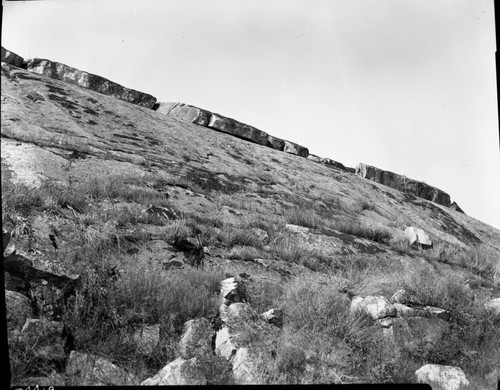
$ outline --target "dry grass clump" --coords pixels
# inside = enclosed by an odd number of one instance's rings
[[[392,237],[390,230],[383,226],[379,225],[373,225],[364,223],[354,218],[354,219],[347,220],[343,219],[335,220],[332,226],[335,229],[347,234],[353,235],[359,237],[368,239],[376,242],[383,243],[388,243]]]
[[[287,223],[306,227],[314,229],[322,227],[326,224],[322,217],[321,217],[312,209],[294,208],[285,213],[285,218]]]
[[[112,251],[103,251],[88,259],[88,267],[82,277],[82,285],[72,302],[68,304],[65,321],[72,330],[75,337],[75,349],[105,355],[136,372],[139,357],[135,352],[136,347],[130,339],[130,333],[134,328],[143,324],[159,324],[164,346],[154,352],[142,364],[148,363],[148,375],[176,357],[176,348],[185,321],[199,316],[210,317],[216,313],[219,282],[225,277],[221,269],[200,269],[190,268],[167,272],[160,271],[159,264],[151,264],[144,260],[138,261],[125,261]]]

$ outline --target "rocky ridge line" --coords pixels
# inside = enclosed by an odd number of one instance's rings
[[[145,107],[166,115],[218,131],[255,143],[288,153],[303,157],[331,168],[343,170],[396,189],[453,209],[454,210],[463,213],[463,211],[455,202],[451,203],[449,194],[437,188],[392,172],[383,170],[373,166],[361,163],[355,169],[347,167],[336,161],[310,154],[307,148],[293,142],[272,136],[254,127],[224,116],[190,105],[176,102],[168,103],[157,102],[156,98],[148,94],[124,87],[100,76],[76,69],[64,64],[44,59],[36,59],[25,60],[20,56],[2,47],[1,52],[1,61],[27,70],[34,73],[40,74],[104,94],[112,96],[130,103]]]

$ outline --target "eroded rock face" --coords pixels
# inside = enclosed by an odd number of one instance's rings
[[[208,355],[212,353],[211,342],[213,331],[212,332],[210,321],[204,318],[196,318],[186,322],[184,326],[184,331],[181,339],[179,343],[179,351],[183,359],[190,359],[194,357]]]
[[[430,364],[426,364],[416,371],[415,374],[419,383],[426,383],[431,385],[433,389],[452,390],[456,390],[463,389],[470,385],[466,377],[465,373],[458,367]]]
[[[176,118],[203,126],[208,127],[210,120],[212,114],[209,111],[201,109],[197,107],[181,103],[158,103],[154,108],[158,112],[167,115],[169,115]]]
[[[1,49],[1,62],[5,62],[14,66],[22,68],[26,68],[26,63],[23,58],[15,53],[10,51],[6,49],[2,46]]]
[[[156,102],[156,98],[148,94],[124,87],[103,77],[79,70],[64,64],[44,59],[35,58],[28,61],[27,68],[30,72],[40,74],[72,84],[98,92],[106,95],[110,95],[127,102],[148,108],[152,108]]]
[[[255,143],[266,146],[268,142],[268,134],[254,127],[244,124],[233,119],[224,117],[218,114],[212,113],[208,127],[236,136],[243,139],[249,140]]]
[[[450,205],[450,196],[443,191],[435,187],[426,184],[389,171],[385,171],[376,167],[361,163],[356,168],[355,173],[360,176],[398,190],[404,192],[406,192],[427,200],[449,207]]]

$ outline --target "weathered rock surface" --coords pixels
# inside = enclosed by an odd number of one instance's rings
[[[411,227],[405,228],[404,234],[408,240],[410,245],[416,245],[423,248],[429,248],[433,245],[431,240],[429,236],[425,232],[425,231],[419,228]]]
[[[35,58],[28,61],[27,69],[31,72],[43,75],[98,92],[102,94],[109,95],[133,104],[148,108],[152,108],[156,102],[156,98],[148,94],[124,87],[103,77],[86,72],[69,66],[64,64],[44,59]]]
[[[181,103],[163,103],[161,102],[156,104],[154,108],[158,112],[167,115],[169,115],[178,119],[186,121],[203,126],[208,127],[212,113],[206,110],[201,109],[197,107]]]
[[[26,296],[19,293],[13,291],[5,290],[5,296],[7,328],[11,331],[15,329],[20,329],[25,323],[27,319],[33,317],[33,310],[31,302]]]
[[[242,123],[230,118],[224,117],[218,114],[212,113],[208,127],[218,130],[231,135],[236,136],[243,139],[249,140],[255,143],[266,146],[268,142],[268,134],[256,128]]]
[[[433,390],[458,390],[463,389],[469,386],[469,382],[466,377],[465,373],[458,367],[430,364],[426,364],[416,371],[415,374],[419,383],[431,384]]]
[[[450,195],[439,189],[426,184],[389,171],[385,171],[376,167],[361,163],[356,168],[355,173],[360,176],[398,190],[404,192],[406,192],[427,200],[446,206],[450,206]]]
[[[292,154],[307,158],[309,154],[309,149],[300,145],[290,141],[284,140],[284,147],[283,151]]]
[[[1,49],[1,62],[5,62],[14,66],[22,68],[26,68],[26,63],[24,59],[20,56],[13,52],[6,49],[2,46]]]
[[[210,322],[204,318],[198,318],[187,321],[184,325],[184,331],[181,339],[179,343],[179,351],[182,358],[186,359],[190,359],[197,356],[209,355],[213,353],[211,344],[213,333]]]
[[[368,296],[364,298],[359,296],[353,299],[351,303],[350,310],[352,314],[359,312],[363,312],[371,317],[372,319],[377,320],[387,317],[396,317],[397,313],[396,309],[392,306],[390,302],[383,297],[379,296]]]
[[[139,380],[135,376],[124,369],[112,363],[108,360],[102,357],[95,355],[78,352],[73,350],[70,354],[66,367],[65,373],[69,378],[70,384],[84,386],[118,386],[139,385]]]
[[[282,328],[283,324],[284,314],[281,310],[277,309],[271,309],[263,313],[259,316],[269,323],[274,325],[280,328]]]
[[[485,309],[496,316],[500,317],[500,298],[495,298],[490,300],[484,304]]]
[[[285,141],[279,138],[269,135],[268,138],[268,146],[276,150],[283,151],[285,147]]]

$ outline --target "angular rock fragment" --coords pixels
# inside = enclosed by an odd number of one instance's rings
[[[283,151],[285,147],[285,141],[279,138],[269,135],[268,136],[268,142],[267,146],[268,146],[276,150]]]
[[[268,134],[256,128],[242,123],[230,118],[224,117],[218,114],[212,113],[209,121],[208,127],[230,134],[237,137],[251,141],[258,144],[266,146],[268,142]]]

